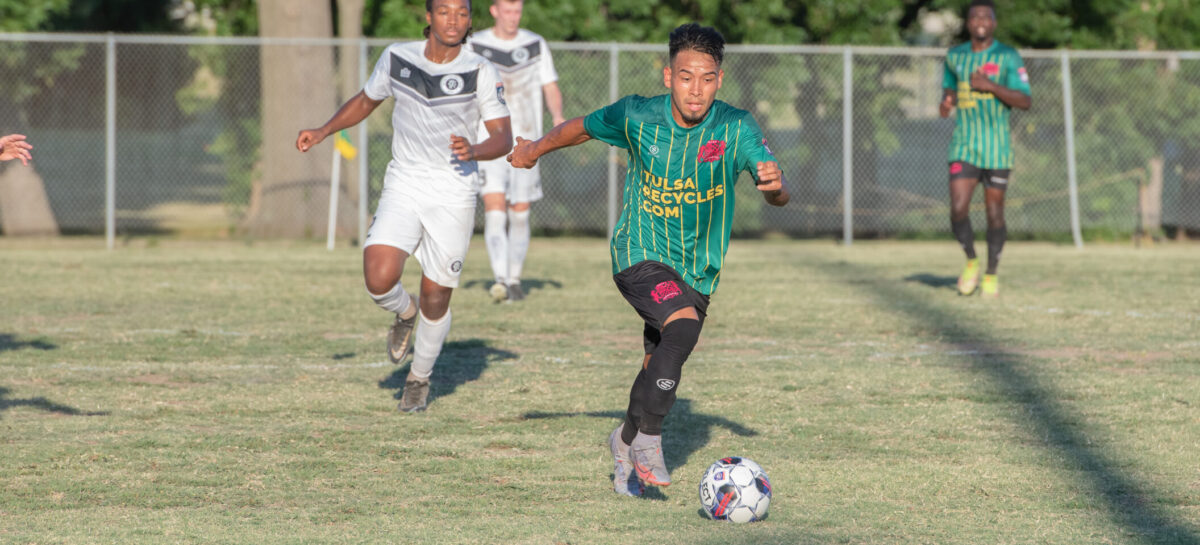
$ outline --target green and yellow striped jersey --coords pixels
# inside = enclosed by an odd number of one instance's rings
[[[682,128],[672,118],[669,94],[654,97],[628,96],[587,116],[584,125],[588,136],[629,151],[621,217],[615,227],[610,246],[614,274],[642,261],[654,260],[672,267],[690,285],[702,294],[711,294],[716,288],[729,241],[735,206],[734,186],[741,172],[747,171],[757,178],[757,162],[775,161],[757,123],[749,113],[716,100],[704,121],[693,128]]]
[[[1012,155],[1009,119],[1011,108],[992,94],[973,91],[970,85],[971,74],[980,69],[993,81],[1007,88],[1031,95],[1029,79],[1022,60],[1016,49],[994,40],[989,48],[981,52],[973,52],[970,41],[950,49],[946,57],[943,88],[956,90],[957,96],[956,126],[949,151],[949,162],[960,161],[970,163],[982,169],[1012,169]]]

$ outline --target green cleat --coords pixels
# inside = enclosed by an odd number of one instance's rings
[[[980,269],[978,259],[969,259],[963,269],[957,283],[957,287],[959,295],[970,295],[974,293],[978,286]]]
[[[981,286],[981,297],[992,299],[998,298],[999,294],[998,293],[999,288],[997,275],[991,274],[984,274]]]

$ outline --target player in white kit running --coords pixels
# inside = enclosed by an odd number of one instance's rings
[[[412,344],[414,356],[399,407],[404,413],[425,410],[433,367],[451,326],[449,303],[453,288],[457,286],[473,229],[475,200],[480,186],[477,162],[506,156],[513,140],[502,80],[492,63],[462,47],[471,31],[470,0],[426,0],[427,41],[393,44],[384,51],[363,90],[348,101],[320,128],[301,131],[295,144],[304,153],[330,135],[363,121],[385,98],[394,97],[392,159],[388,165],[381,197],[364,245],[364,277],[369,296],[382,308],[397,315],[388,337],[389,358],[399,364]],[[407,256],[414,255],[422,269],[419,300],[405,291],[400,281]],[[473,146],[467,137],[477,133],[481,122],[487,131]],[[421,323],[411,343],[418,316]]]
[[[469,46],[477,53],[485,57],[497,67],[505,85],[512,120],[513,136],[533,140],[541,137],[543,130],[543,94],[554,125],[563,123],[563,101],[550,51],[544,39],[538,34],[519,28],[523,7],[523,0],[493,0],[490,12],[495,20],[495,27],[471,35]],[[484,233],[495,281],[489,291],[496,301],[516,301],[525,298],[520,283],[524,261],[530,244],[530,203],[540,200],[542,196],[539,169],[516,169],[502,158],[479,163],[484,178],[482,194],[485,210]]]

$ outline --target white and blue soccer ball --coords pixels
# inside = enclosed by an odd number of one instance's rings
[[[750,459],[738,457],[727,457],[716,461],[707,469],[700,481],[699,488],[699,496],[704,513],[711,519],[742,523],[760,520],[767,516],[773,489],[764,470],[756,463]]]

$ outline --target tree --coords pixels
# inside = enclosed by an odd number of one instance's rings
[[[261,50],[262,111],[262,163],[261,176],[252,189],[247,220],[248,231],[256,236],[309,237],[324,230],[329,192],[330,162],[328,154],[299,154],[294,145],[297,132],[303,126],[321,123],[336,107],[333,52],[331,47],[304,45],[266,45]],[[258,0],[259,33],[264,37],[284,37],[327,38],[332,36],[332,11],[328,0]]]

